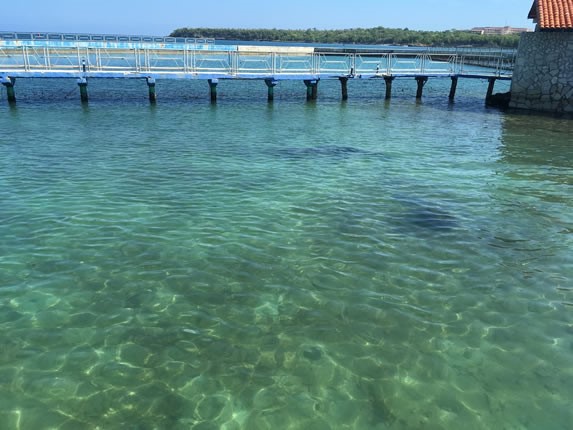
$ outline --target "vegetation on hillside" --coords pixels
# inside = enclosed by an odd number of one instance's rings
[[[302,42],[315,43],[365,44],[411,45],[430,46],[468,46],[517,48],[519,35],[482,35],[465,31],[456,30],[440,31],[415,31],[407,29],[395,29],[379,27],[365,29],[360,28],[337,30],[321,30],[317,29],[295,30],[267,29],[200,28],[181,28],[173,31],[169,36],[178,37],[209,38],[242,41]]]

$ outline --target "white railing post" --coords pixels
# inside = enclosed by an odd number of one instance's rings
[[[149,49],[145,48],[144,51],[144,71],[145,71],[149,72],[151,67]]]
[[[30,65],[28,55],[28,50],[26,46],[22,46],[22,51],[24,62],[24,69],[25,71],[29,71],[30,69]]]
[[[190,50],[189,50],[187,55],[188,65],[188,69],[190,73],[194,73],[195,72],[194,61],[194,56],[195,50],[194,48]]]
[[[49,49],[48,47],[44,47],[44,58],[45,68],[48,70],[50,70],[50,62],[49,53]]]
[[[387,55],[387,69],[386,74],[389,76],[393,75],[392,74],[392,66],[393,58],[394,54],[390,53],[385,55]]]
[[[101,71],[102,67],[101,54],[101,50],[100,48],[96,48],[95,53],[96,70]]]
[[[354,54],[351,54],[351,62],[352,66],[351,66],[354,71],[356,71],[357,65],[357,57],[356,53],[352,53]]]

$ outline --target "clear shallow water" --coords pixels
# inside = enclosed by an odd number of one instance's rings
[[[157,107],[147,105],[145,83],[90,82],[91,105],[80,107],[75,82],[36,83],[22,80],[17,82],[18,107],[9,109],[2,93],[0,111],[0,421],[3,429],[154,429],[541,429],[570,429],[573,392],[573,121],[512,114],[482,108],[486,83],[461,81],[455,105],[447,104],[448,81],[429,80],[422,103],[414,102],[415,81],[395,81],[393,101],[382,101],[383,84],[350,82],[350,102],[341,104],[337,82],[321,83],[318,103],[306,104],[303,83],[281,83],[275,91],[276,103],[268,107],[264,83],[221,83],[219,104],[210,106],[206,82],[159,82]]]

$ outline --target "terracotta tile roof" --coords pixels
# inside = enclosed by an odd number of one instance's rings
[[[541,30],[573,30],[573,0],[535,0],[530,12],[529,17],[539,24]]]

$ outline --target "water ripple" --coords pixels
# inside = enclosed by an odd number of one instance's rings
[[[337,85],[320,83],[325,96],[316,104],[305,104],[295,83],[283,84],[292,101],[278,98],[274,105],[229,96],[214,107],[195,98],[176,99],[182,92],[205,90],[196,83],[161,83],[174,100],[149,109],[144,104],[97,99],[85,110],[63,103],[52,109],[28,101],[0,119],[0,273],[0,419],[9,428],[116,428],[126,423],[139,428],[458,428],[463,425],[475,428],[567,428],[571,420],[571,302],[573,210],[568,187],[573,171],[569,124],[558,119],[518,116],[485,110],[463,98],[453,106],[441,99],[439,83],[419,105],[411,100],[407,81],[400,81],[390,105],[379,98],[378,82],[368,82],[357,100],[340,105]],[[244,82],[245,90],[259,91],[253,82]]]

